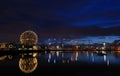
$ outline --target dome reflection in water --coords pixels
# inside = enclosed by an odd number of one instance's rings
[[[22,57],[24,58],[20,58],[19,61],[19,67],[22,72],[27,73],[31,73],[35,71],[38,65],[38,62],[36,57]]]

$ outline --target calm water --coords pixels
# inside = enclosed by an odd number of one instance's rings
[[[69,76],[86,76],[93,75],[97,76],[104,75],[120,75],[119,71],[120,67],[120,53],[118,52],[110,51],[112,52],[96,52],[80,51],[82,52],[74,51],[50,51],[50,52],[32,53],[27,53],[15,54],[1,55],[0,58],[0,74],[7,75],[15,75],[20,76],[24,75],[41,76],[50,76],[48,75],[56,76],[60,75],[64,76],[68,75]]]

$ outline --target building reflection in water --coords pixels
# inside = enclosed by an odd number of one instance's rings
[[[101,63],[107,65],[108,67],[111,63],[115,63],[112,61],[117,61],[119,59],[115,58],[115,54],[113,52],[112,54],[109,52],[108,51],[106,55],[106,52],[95,52],[81,51],[74,51],[70,52],[72,51],[65,52],[57,51],[53,51],[49,53],[46,54],[48,55],[47,58],[47,62],[50,63],[55,63],[53,64],[59,63],[57,64],[61,63],[65,64],[65,63],[69,64],[70,63],[74,63],[79,62],[77,63],[84,62],[92,64],[90,63],[94,64],[98,64]],[[114,57],[114,60],[113,59]]]
[[[35,71],[38,65],[38,61],[36,57],[33,57],[37,54],[33,54],[32,57],[26,57],[28,56],[20,58],[19,61],[19,67],[22,72],[27,73],[31,73]]]
[[[6,54],[5,56],[0,56],[0,61],[2,61],[6,59],[7,58]]]

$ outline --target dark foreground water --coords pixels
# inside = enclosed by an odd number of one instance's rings
[[[95,76],[120,76],[120,53],[118,52],[113,51],[109,52],[96,52],[80,51],[82,52],[74,51],[52,51],[48,52],[44,51],[46,52],[25,53],[9,54],[1,54],[0,57],[0,73],[1,75],[16,76],[24,76],[22,75],[31,76],[59,76]]]

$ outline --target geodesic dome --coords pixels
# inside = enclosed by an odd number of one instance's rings
[[[38,37],[36,33],[32,31],[26,31],[22,33],[20,37],[20,40],[21,44],[28,45],[30,45],[37,44],[38,40]]]

